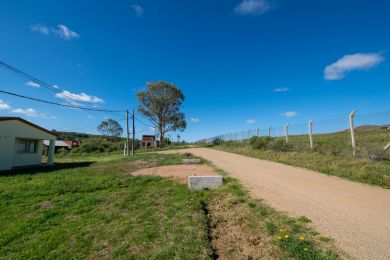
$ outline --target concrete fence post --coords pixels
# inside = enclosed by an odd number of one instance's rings
[[[308,130],[310,145],[310,149],[313,149],[313,145],[312,130],[312,126],[314,119],[311,119],[308,124]]]
[[[258,127],[256,131],[256,135],[258,138],[259,134],[260,129]]]
[[[288,122],[285,126],[285,135],[286,143],[288,143],[288,129],[289,125]]]
[[[352,147],[352,151],[354,158],[356,155],[356,144],[355,139],[354,122],[354,118],[356,111],[357,110],[354,110],[350,113],[349,118],[350,127],[351,137]]]
[[[271,137],[271,132],[272,126],[269,126],[268,131],[268,136]]]

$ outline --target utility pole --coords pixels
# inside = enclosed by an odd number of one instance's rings
[[[132,116],[132,155],[134,155],[135,137],[135,120],[134,109],[133,107]]]
[[[126,110],[126,131],[127,135],[126,142],[126,151],[125,153],[127,157],[129,154],[129,134],[130,136],[129,129],[129,112],[130,111]]]

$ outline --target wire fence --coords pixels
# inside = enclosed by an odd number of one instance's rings
[[[274,139],[280,139],[288,144],[288,150],[293,151],[315,152],[337,156],[354,156],[363,159],[378,160],[390,160],[390,111],[382,112],[366,114],[352,113],[343,117],[324,120],[316,120],[314,119],[302,124],[286,124],[282,126],[274,127],[250,129],[243,131],[219,135],[209,138],[197,141],[197,143],[212,144],[227,142],[236,142],[244,145],[250,143],[253,137],[261,137],[268,136]]]

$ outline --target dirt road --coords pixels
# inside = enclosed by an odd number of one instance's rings
[[[312,220],[314,227],[320,232],[335,239],[338,246],[356,259],[390,259],[390,190],[352,182],[333,176],[329,176],[309,170],[252,158],[230,153],[204,148],[192,148],[175,151],[180,153],[189,152],[211,161],[218,167],[224,170],[234,177],[240,180],[245,187],[251,192],[253,196],[264,200],[273,207],[294,216],[305,216]]]

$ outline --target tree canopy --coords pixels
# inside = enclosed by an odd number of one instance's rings
[[[183,131],[187,125],[184,113],[180,111],[181,106],[185,99],[184,95],[179,88],[170,83],[162,81],[152,82],[147,84],[147,89],[144,91],[140,91],[137,93],[139,106],[138,111],[146,117],[155,126],[159,133],[160,137],[160,143],[163,144],[165,133],[173,131]]]
[[[101,122],[97,128],[97,129],[102,135],[107,136],[113,138],[117,138],[121,136],[123,132],[123,129],[120,124],[116,121],[112,119],[107,119],[109,120],[103,121]]]

